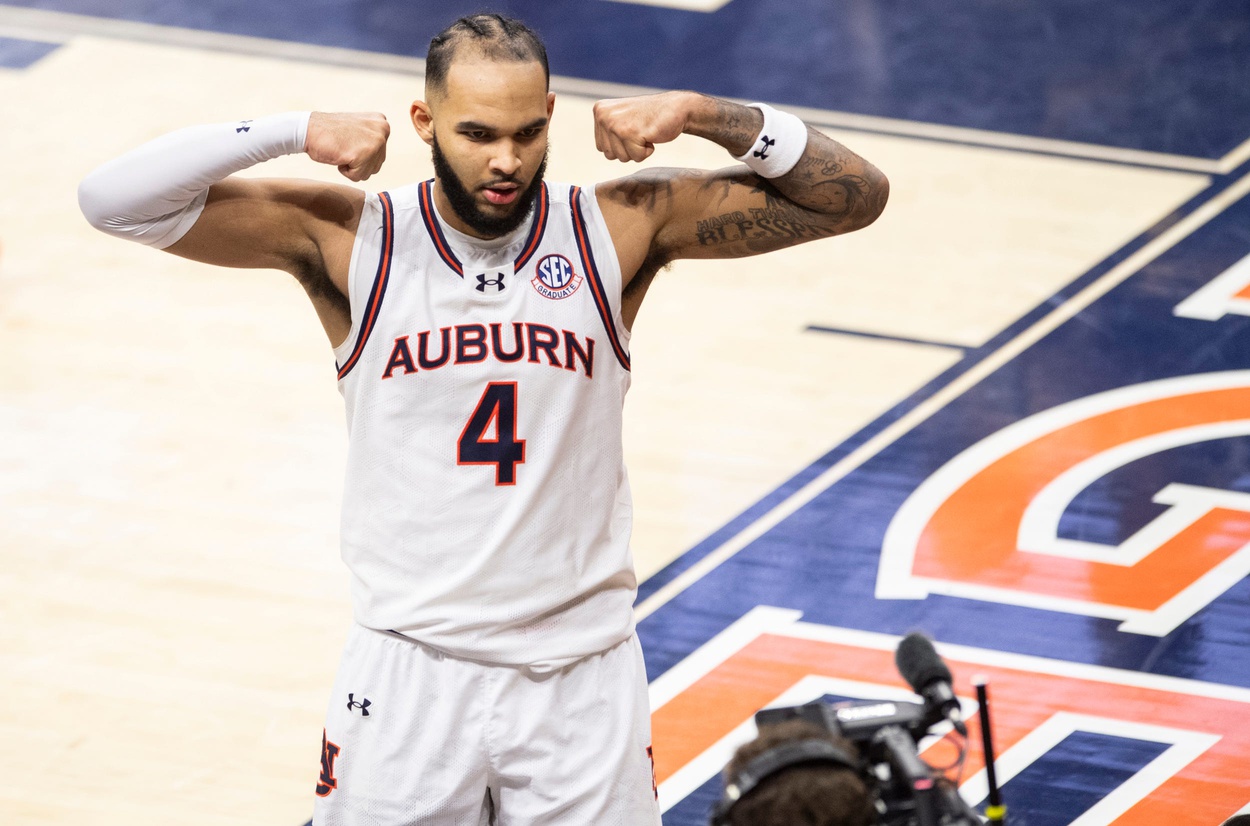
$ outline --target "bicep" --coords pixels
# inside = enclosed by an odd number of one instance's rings
[[[326,266],[335,256],[335,248],[347,244],[348,253],[362,209],[364,193],[349,187],[282,179],[249,179],[232,177],[212,185],[200,215],[190,229],[165,251],[190,259],[219,266],[250,268],[271,268],[295,273],[311,266]]]
[[[656,246],[666,251],[666,258],[733,258],[765,253],[836,234],[839,230],[837,222],[828,215],[801,207],[783,196],[771,183],[742,166],[713,171],[675,170],[670,182],[671,206],[656,234]]]

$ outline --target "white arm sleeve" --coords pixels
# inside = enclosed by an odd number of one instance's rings
[[[106,233],[162,249],[178,241],[199,218],[211,185],[234,173],[273,158],[304,151],[310,112],[293,112],[239,122],[194,126],[165,135],[98,167],[81,182],[78,193],[80,209],[92,226]]]

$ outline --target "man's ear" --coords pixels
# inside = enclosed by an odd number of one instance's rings
[[[555,101],[555,92],[548,92],[547,99],[547,109],[548,119],[550,119],[552,115],[554,107]]]
[[[412,122],[418,135],[428,144],[432,144],[434,136],[432,114],[428,103],[421,100],[415,100],[411,106],[410,114]]]

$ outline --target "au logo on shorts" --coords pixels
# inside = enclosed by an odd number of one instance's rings
[[[584,279],[576,273],[570,261],[560,254],[549,254],[539,261],[535,269],[536,274],[531,283],[537,292],[550,299],[557,300],[566,298],[579,288]]]
[[[320,797],[327,797],[337,786],[337,780],[334,773],[335,762],[341,751],[340,746],[328,740],[327,732],[323,728],[323,740],[321,758],[321,769],[319,778],[316,788],[316,794]]]

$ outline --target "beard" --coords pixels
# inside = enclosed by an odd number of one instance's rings
[[[545,151],[541,163],[528,187],[518,196],[510,211],[502,215],[489,214],[479,207],[474,196],[451,167],[435,138],[432,142],[432,157],[437,180],[447,198],[456,217],[476,233],[486,238],[494,238],[509,234],[522,225],[528,217],[542,184],[547,162],[547,151]],[[509,183],[521,184],[519,180],[511,176],[491,180],[490,184]]]

